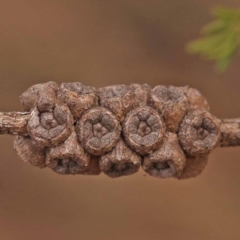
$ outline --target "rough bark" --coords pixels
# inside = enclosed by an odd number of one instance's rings
[[[240,145],[240,118],[236,119],[225,119],[221,121],[220,128],[221,132],[220,145],[221,147],[238,146]]]
[[[28,134],[27,127],[28,121],[30,117],[30,113],[28,112],[7,112],[9,113],[0,112],[0,134],[5,134],[16,135],[27,136]]]

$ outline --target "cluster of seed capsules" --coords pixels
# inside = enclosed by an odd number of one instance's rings
[[[206,167],[209,152],[218,145],[220,136],[219,120],[210,113],[208,103],[204,97],[198,90],[187,87],[179,87],[159,85],[152,89],[148,84],[117,85],[104,87],[97,90],[93,87],[86,86],[79,82],[57,84],[53,82],[42,83],[31,87],[20,96],[24,110],[30,112],[27,124],[27,134],[23,136],[18,135],[15,140],[14,146],[19,156],[24,162],[41,168],[48,167],[60,174],[78,174],[97,175],[102,172],[113,178],[132,174],[137,172],[141,166],[145,172],[152,176],[162,178],[174,177],[179,179],[183,179],[196,176]]]

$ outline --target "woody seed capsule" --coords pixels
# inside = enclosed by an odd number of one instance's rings
[[[120,137],[121,131],[121,127],[119,122],[113,113],[106,109],[101,107],[97,107],[91,109],[84,113],[83,117],[78,122],[76,128],[79,140],[86,151],[95,156],[99,156],[111,150],[115,146],[117,142]]]
[[[189,106],[187,95],[187,87],[183,87],[165,86],[161,85],[157,86],[152,90],[150,99],[149,104],[151,106],[155,109],[162,115],[166,125],[168,131],[173,132],[177,132],[179,127],[179,125],[187,111]]]
[[[196,89],[192,88],[188,88],[187,95],[189,102],[191,110],[192,109],[199,109],[209,111],[210,109],[209,105],[206,98]]]
[[[117,177],[130,175],[135,173],[138,171],[141,164],[141,157],[131,150],[125,143],[122,139],[120,139],[116,146],[109,152],[101,156],[100,161],[100,169],[106,174],[110,177],[114,178]]]
[[[74,82],[72,83],[62,83],[58,91],[58,96],[63,102],[67,104],[75,120],[79,120],[83,113],[87,110],[98,105],[98,97],[96,93],[96,91],[94,87],[86,86],[79,82]]]
[[[165,138],[164,136],[163,144],[155,151],[144,157],[143,164],[143,169],[150,175],[156,177],[162,178],[166,178],[175,176],[180,173],[183,169],[185,165],[186,161],[184,153],[179,144],[178,139],[176,134],[172,133],[168,132],[170,133],[166,133]]]
[[[98,89],[98,93],[100,98],[100,103],[103,107],[107,108],[113,112],[119,120],[121,122],[123,121],[125,116],[131,109],[135,107],[135,95],[131,90],[130,88],[125,85],[115,85],[113,86],[106,87]]]
[[[56,83],[51,81],[46,83],[38,84],[32,86],[25,91],[20,97],[20,101],[25,111],[29,111],[34,108],[37,104],[40,99],[39,105],[40,109],[39,108],[40,111],[52,106],[55,103],[56,99],[56,95],[58,87]]]
[[[88,165],[86,169],[82,172],[80,174],[92,176],[93,175],[99,175],[101,172],[101,170],[99,166],[99,157],[94,156],[90,156],[90,160]]]
[[[151,152],[159,147],[162,141],[165,130],[165,125],[161,117],[155,110],[151,108],[146,106],[147,107],[140,107],[134,109],[128,113],[126,118],[123,123],[123,135],[125,140],[129,146],[142,156]]]
[[[34,166],[42,168],[45,167],[46,153],[46,149],[40,145],[34,140],[28,137],[18,136],[16,136],[14,143],[14,147],[17,152],[17,153],[19,156],[23,161],[24,162]]]
[[[90,157],[88,153],[86,153],[78,141],[77,138],[75,131],[73,131],[69,137],[62,143],[55,147],[51,148],[47,151],[47,156],[46,165],[54,171],[60,174],[77,174],[85,171],[89,163],[90,159]]]
[[[31,115],[28,122],[28,127],[27,125],[29,135],[34,139],[40,144],[44,146],[56,146],[67,138],[71,133],[72,129],[73,121],[69,108],[65,105],[57,103],[53,109],[51,109],[51,112],[40,112],[36,106],[31,112]]]
[[[208,153],[212,150],[218,145],[220,137],[221,132],[220,131],[220,127],[219,120],[212,115],[208,112],[203,110],[191,110],[185,117],[180,125],[178,134],[179,140],[184,150],[190,155],[204,154]]]
[[[186,159],[186,164],[183,170],[179,173],[178,173],[176,177],[179,179],[186,179],[190,178],[195,177],[202,173],[202,172],[205,168],[208,162],[208,155],[198,155],[196,156],[187,156]]]
[[[150,98],[151,91],[151,87],[147,84],[131,84],[130,87],[131,91],[134,92],[135,96],[135,102],[136,106],[140,107],[145,106],[147,106]]]

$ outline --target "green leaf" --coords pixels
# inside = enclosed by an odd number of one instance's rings
[[[187,45],[187,49],[188,53],[193,54],[198,54],[202,56],[206,59],[216,61],[216,66],[219,71],[224,72],[227,68],[238,51],[240,47],[240,9],[232,9],[224,7],[216,7],[213,11],[213,15],[217,18],[202,28],[201,34],[204,36],[202,38],[195,40],[191,42]]]
[[[212,22],[203,27],[201,33],[204,34],[215,34],[225,29],[226,29],[226,25],[224,21],[222,20],[216,20]]]

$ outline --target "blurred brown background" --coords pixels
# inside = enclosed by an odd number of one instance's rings
[[[32,84],[53,80],[59,83],[66,81],[79,81],[96,87],[122,83],[148,83],[153,86],[158,84],[189,85],[197,88],[205,94],[211,105],[212,112],[220,118],[240,117],[240,81],[239,56],[235,59],[228,71],[223,75],[217,74],[212,64],[194,56],[190,56],[185,53],[184,47],[187,42],[199,36],[199,28],[211,20],[210,9],[216,4],[224,4],[230,7],[240,7],[239,0],[150,0],[146,1],[140,0],[34,0],[0,0],[0,111],[22,110],[17,97]],[[133,176],[111,180],[103,174],[97,177],[77,176],[60,176],[47,169],[40,170],[22,163],[13,149],[13,137],[0,135],[0,239],[7,240],[62,240],[69,239],[100,240],[161,239],[166,240],[193,239],[240,240],[240,148],[217,149],[211,156],[209,164],[201,176],[195,179],[180,181],[172,179],[168,180],[161,180],[146,176],[142,170]]]

